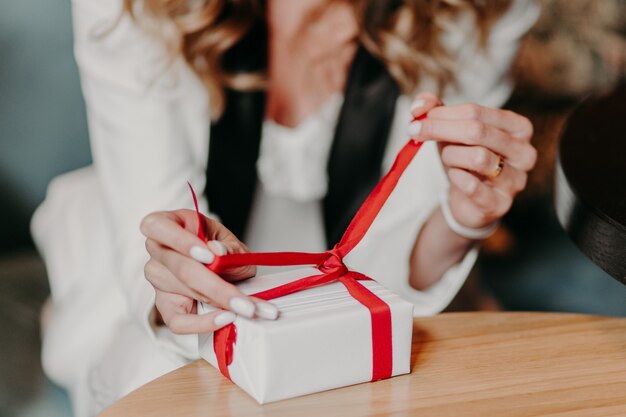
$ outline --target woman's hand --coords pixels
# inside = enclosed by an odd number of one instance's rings
[[[412,117],[417,117],[427,114],[426,119],[411,122],[408,132],[411,137],[418,140],[434,140],[438,142],[442,160],[451,183],[449,199],[450,210],[457,222],[466,227],[475,228],[486,227],[499,219],[510,209],[515,195],[525,187],[527,180],[527,173],[534,167],[537,157],[537,152],[530,142],[533,132],[532,126],[528,119],[509,110],[494,109],[472,104],[444,106],[438,98],[430,93],[422,93],[417,96],[411,108]]]
[[[145,276],[155,289],[156,295],[156,308],[163,322],[175,333],[182,334],[211,332],[233,322],[237,314],[250,318],[255,316],[268,319],[277,319],[278,311],[274,305],[245,295],[231,282],[251,277],[256,273],[255,267],[239,267],[219,276],[208,269],[204,264],[210,264],[216,255],[247,252],[247,248],[224,225],[203,216],[204,225],[209,242],[205,243],[196,236],[195,232],[198,228],[198,217],[194,211],[184,209],[172,211],[156,212],[145,217],[141,224],[141,231],[146,237],[146,248],[150,255],[150,259],[145,266]],[[203,315],[197,315],[196,299],[217,307],[216,311]]]

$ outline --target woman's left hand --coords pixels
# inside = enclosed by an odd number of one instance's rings
[[[413,117],[428,116],[425,118],[411,123],[407,132],[412,138],[423,141],[432,140],[439,142],[441,157],[451,183],[449,202],[451,211],[457,222],[466,227],[475,228],[485,227],[502,217],[510,208],[514,198],[526,185],[528,172],[534,167],[537,157],[537,152],[530,142],[534,129],[528,119],[511,111],[484,107],[476,104],[467,104],[446,106],[432,93],[422,93],[417,96],[411,111]]]

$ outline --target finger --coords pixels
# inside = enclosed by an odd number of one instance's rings
[[[183,224],[183,220],[172,212],[157,212],[147,215],[142,221],[140,227],[141,232],[148,238],[156,241],[160,244],[184,254],[190,254],[193,247],[196,252],[196,255],[203,258],[206,264],[212,262],[213,258],[213,253],[207,249],[205,243],[193,233],[185,228]]]
[[[429,92],[424,92],[416,95],[414,100],[411,104],[410,109],[411,115],[414,117],[418,117],[428,112],[432,109],[438,106],[441,106],[442,104],[441,100],[434,94]]]
[[[181,334],[188,334],[211,333],[233,322],[236,318],[235,313],[229,311],[220,310],[203,315],[189,314],[176,314],[171,317],[167,325],[174,333]]]
[[[446,166],[451,167],[459,168],[475,172],[483,176],[488,176],[497,171],[500,161],[500,156],[486,148],[481,146],[444,145],[441,151],[441,157],[442,161]]]
[[[463,226],[474,228],[482,228],[496,220],[490,216],[469,197],[466,194],[453,184],[452,183],[450,190],[449,201],[450,209],[454,218]]]
[[[156,290],[185,296],[192,299],[197,299],[202,296],[185,285],[172,274],[171,271],[155,259],[151,258],[144,267],[144,274],[146,278]]]
[[[448,175],[450,182],[474,202],[486,215],[494,220],[504,215],[510,209],[512,202],[512,196],[507,193],[501,192],[487,185],[474,175],[462,169],[453,168],[448,170]]]
[[[223,241],[214,240],[206,243],[216,255],[221,256],[230,253],[241,253],[248,252],[248,250],[243,243],[236,239],[227,239]],[[271,303],[255,297],[250,297],[254,300],[256,307],[256,314],[257,316],[265,319],[274,320],[278,317],[279,311],[277,307]],[[243,267],[227,271],[226,275],[223,273],[219,275],[223,278],[230,278],[231,281],[237,279],[248,278],[256,274],[256,266],[245,266]]]
[[[212,253],[218,256],[229,254],[245,253],[249,251],[247,247],[233,235],[232,237],[228,237],[222,241],[218,240],[214,240],[207,242],[207,246]],[[251,265],[233,268],[219,273],[221,277],[231,282],[249,278],[256,275],[256,266]],[[191,257],[205,264],[201,258],[196,257],[197,250],[192,250]]]
[[[147,247],[148,251],[152,257],[163,265],[183,284],[197,294],[197,299],[214,304],[222,308],[232,310],[238,314],[250,318],[254,316],[256,308],[252,299],[244,294],[235,286],[227,282],[200,263],[175,251],[158,244],[148,243],[155,241],[147,240]]]
[[[256,297],[249,297],[255,302],[256,308],[256,315],[261,318],[269,320],[276,320],[279,315],[279,311],[275,304]],[[206,303],[205,309],[211,311],[215,308],[211,305]]]
[[[183,225],[187,220],[182,217],[192,212],[187,210],[178,210],[174,212],[156,212],[145,217],[141,225],[142,232],[149,238],[182,254],[187,255],[204,264],[210,264],[214,261],[215,255],[223,255],[228,252],[233,253],[239,253],[247,251],[246,247],[224,227],[211,219],[205,218],[205,224],[208,236],[217,236],[223,239],[222,244],[216,239],[210,246],[206,244]],[[227,271],[222,275],[229,280],[238,280],[248,278],[255,275],[257,269],[253,266],[246,266]]]
[[[265,301],[259,302],[243,293],[235,286],[225,281],[218,275],[214,273],[201,264],[177,252],[159,245],[148,244],[148,250],[153,258],[164,265],[178,280],[196,294],[195,298],[218,306],[225,309],[229,309],[242,316],[250,318],[256,315],[261,318],[273,320],[277,318],[279,313],[276,306]]]
[[[441,152],[441,157],[442,161],[446,167],[463,169],[477,173],[487,178],[482,179],[488,184],[501,191],[515,195],[525,188],[527,180],[527,174],[512,167],[505,161],[501,172],[496,178],[492,179],[488,177],[496,172],[500,162],[499,156],[486,148],[475,146],[443,145]]]
[[[496,109],[485,107],[475,104],[460,104],[462,105],[444,106],[438,107],[428,112],[428,117],[432,119],[449,120],[476,120],[493,126],[507,132],[517,139],[529,141],[533,133],[532,123],[525,117],[508,110]]]
[[[235,321],[236,316],[233,312],[221,310],[217,310],[201,315],[186,311],[185,308],[179,306],[179,302],[176,295],[158,292],[156,302],[157,307],[164,322],[173,333],[180,334],[191,334],[208,333],[213,332]]]
[[[170,294],[181,295],[189,299],[196,300],[202,298],[198,293],[190,289],[183,284],[164,266],[154,259],[150,259],[145,268],[145,276],[157,291]],[[278,316],[279,312],[277,307],[273,304],[255,297],[250,298],[255,302],[256,310],[256,315],[261,318],[271,320],[275,320]]]
[[[536,150],[528,143],[514,139],[512,136],[499,129],[475,120],[440,120],[427,118],[423,120],[411,122],[407,131],[410,136],[417,140],[434,140],[466,145],[486,147],[492,151],[505,157],[511,165],[524,171],[530,171],[536,162]]]

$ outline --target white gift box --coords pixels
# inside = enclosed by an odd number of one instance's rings
[[[231,380],[261,404],[355,384],[372,381],[372,337],[371,316],[369,310],[352,297],[342,283],[334,282],[326,285],[308,289],[272,300],[280,310],[280,317],[274,321],[238,317],[234,323],[237,329],[237,338],[233,352],[233,360],[228,368]],[[359,282],[384,301],[390,307],[392,322],[392,376],[409,373],[413,320],[412,311],[414,306],[374,281],[363,280]],[[319,270],[312,268],[302,268],[286,272],[256,277],[240,284],[239,288],[245,293],[252,294],[301,278],[320,274]],[[213,334],[199,335],[199,350],[201,357],[217,368],[218,364],[213,345]],[[211,306],[199,303],[198,314],[205,314],[213,310]]]

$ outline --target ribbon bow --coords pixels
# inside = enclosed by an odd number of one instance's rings
[[[320,274],[303,278],[251,295],[264,300],[269,300],[288,295],[292,293],[338,281],[344,285],[351,296],[369,310],[371,318],[373,359],[372,374],[372,381],[392,377],[392,334],[391,313],[388,305],[359,282],[370,278],[358,272],[350,270],[342,260],[362,239],[394,189],[401,176],[423,143],[411,140],[400,151],[392,167],[370,194],[352,220],[340,241],[331,250],[321,253],[287,252],[229,254],[215,257],[215,261],[206,267],[218,274],[231,268],[251,265],[266,266],[313,265],[319,270]],[[228,367],[233,361],[233,349],[237,336],[235,324],[231,324],[214,332],[214,348],[221,373],[230,379]],[[199,222],[198,237],[206,242],[202,217],[199,211],[196,195],[190,185]]]

